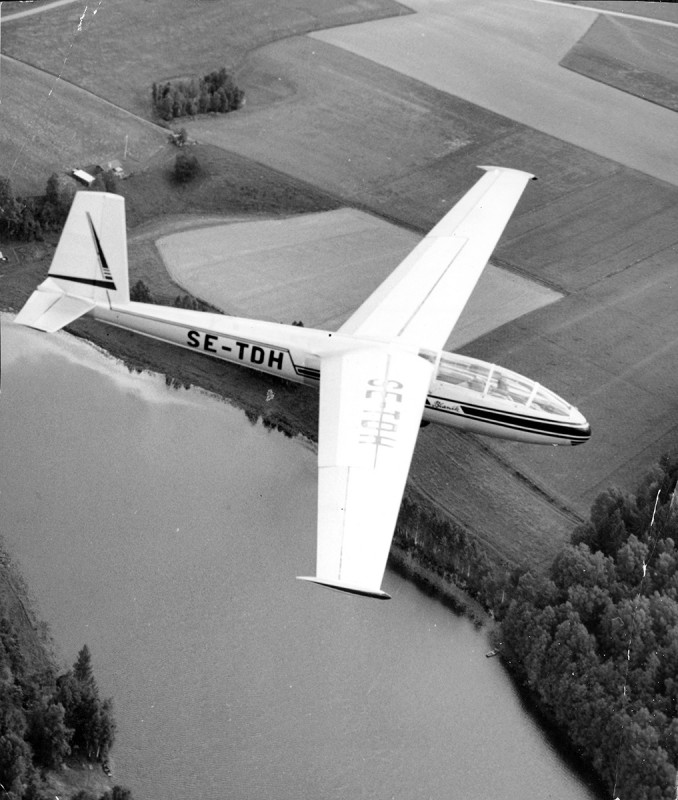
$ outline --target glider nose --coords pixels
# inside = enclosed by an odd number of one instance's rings
[[[574,406],[571,411],[571,421],[573,428],[573,435],[571,441],[571,445],[578,445],[587,442],[591,437],[591,425],[583,415]]]

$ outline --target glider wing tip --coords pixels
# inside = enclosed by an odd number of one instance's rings
[[[298,576],[298,580],[314,583],[341,592],[354,595],[386,600],[391,599],[390,595],[379,589],[372,589],[345,584],[338,581],[324,579],[308,576]]]
[[[494,170],[502,172],[512,172],[527,176],[531,180],[538,180],[537,176],[533,174],[526,171],[507,167],[503,167],[496,165],[479,165],[478,168],[486,171],[490,171]]]

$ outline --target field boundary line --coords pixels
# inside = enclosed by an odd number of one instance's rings
[[[563,0],[532,0],[532,2],[563,7],[580,9],[597,14],[617,17],[628,20],[637,21],[660,25],[670,27],[678,28],[678,22],[623,12],[599,8],[594,6],[576,4],[562,1]]]
[[[62,82],[73,88],[74,90],[87,96],[134,119],[135,121],[140,122],[167,136],[171,132],[170,129],[152,121],[144,118],[125,108],[117,105],[103,97],[100,96],[89,90],[53,73],[24,61],[5,54],[0,54],[0,59],[6,59],[10,62],[30,70],[41,73],[54,79],[57,83]]]
[[[78,0],[55,0],[55,2],[46,5],[33,8],[30,8],[12,13],[2,18],[2,22],[8,22],[17,19],[51,10],[51,9],[78,2]]]

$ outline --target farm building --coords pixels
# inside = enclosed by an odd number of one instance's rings
[[[71,171],[71,175],[78,181],[83,184],[87,186],[91,186],[95,179],[93,176],[83,170],[79,169],[75,169]]]

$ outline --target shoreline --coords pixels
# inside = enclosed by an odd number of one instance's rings
[[[477,628],[493,623],[493,617],[481,604],[462,589],[456,585],[451,576],[432,567],[425,565],[409,551],[394,541],[390,551],[387,566],[411,582],[424,593],[436,599],[455,613],[472,621]]]

